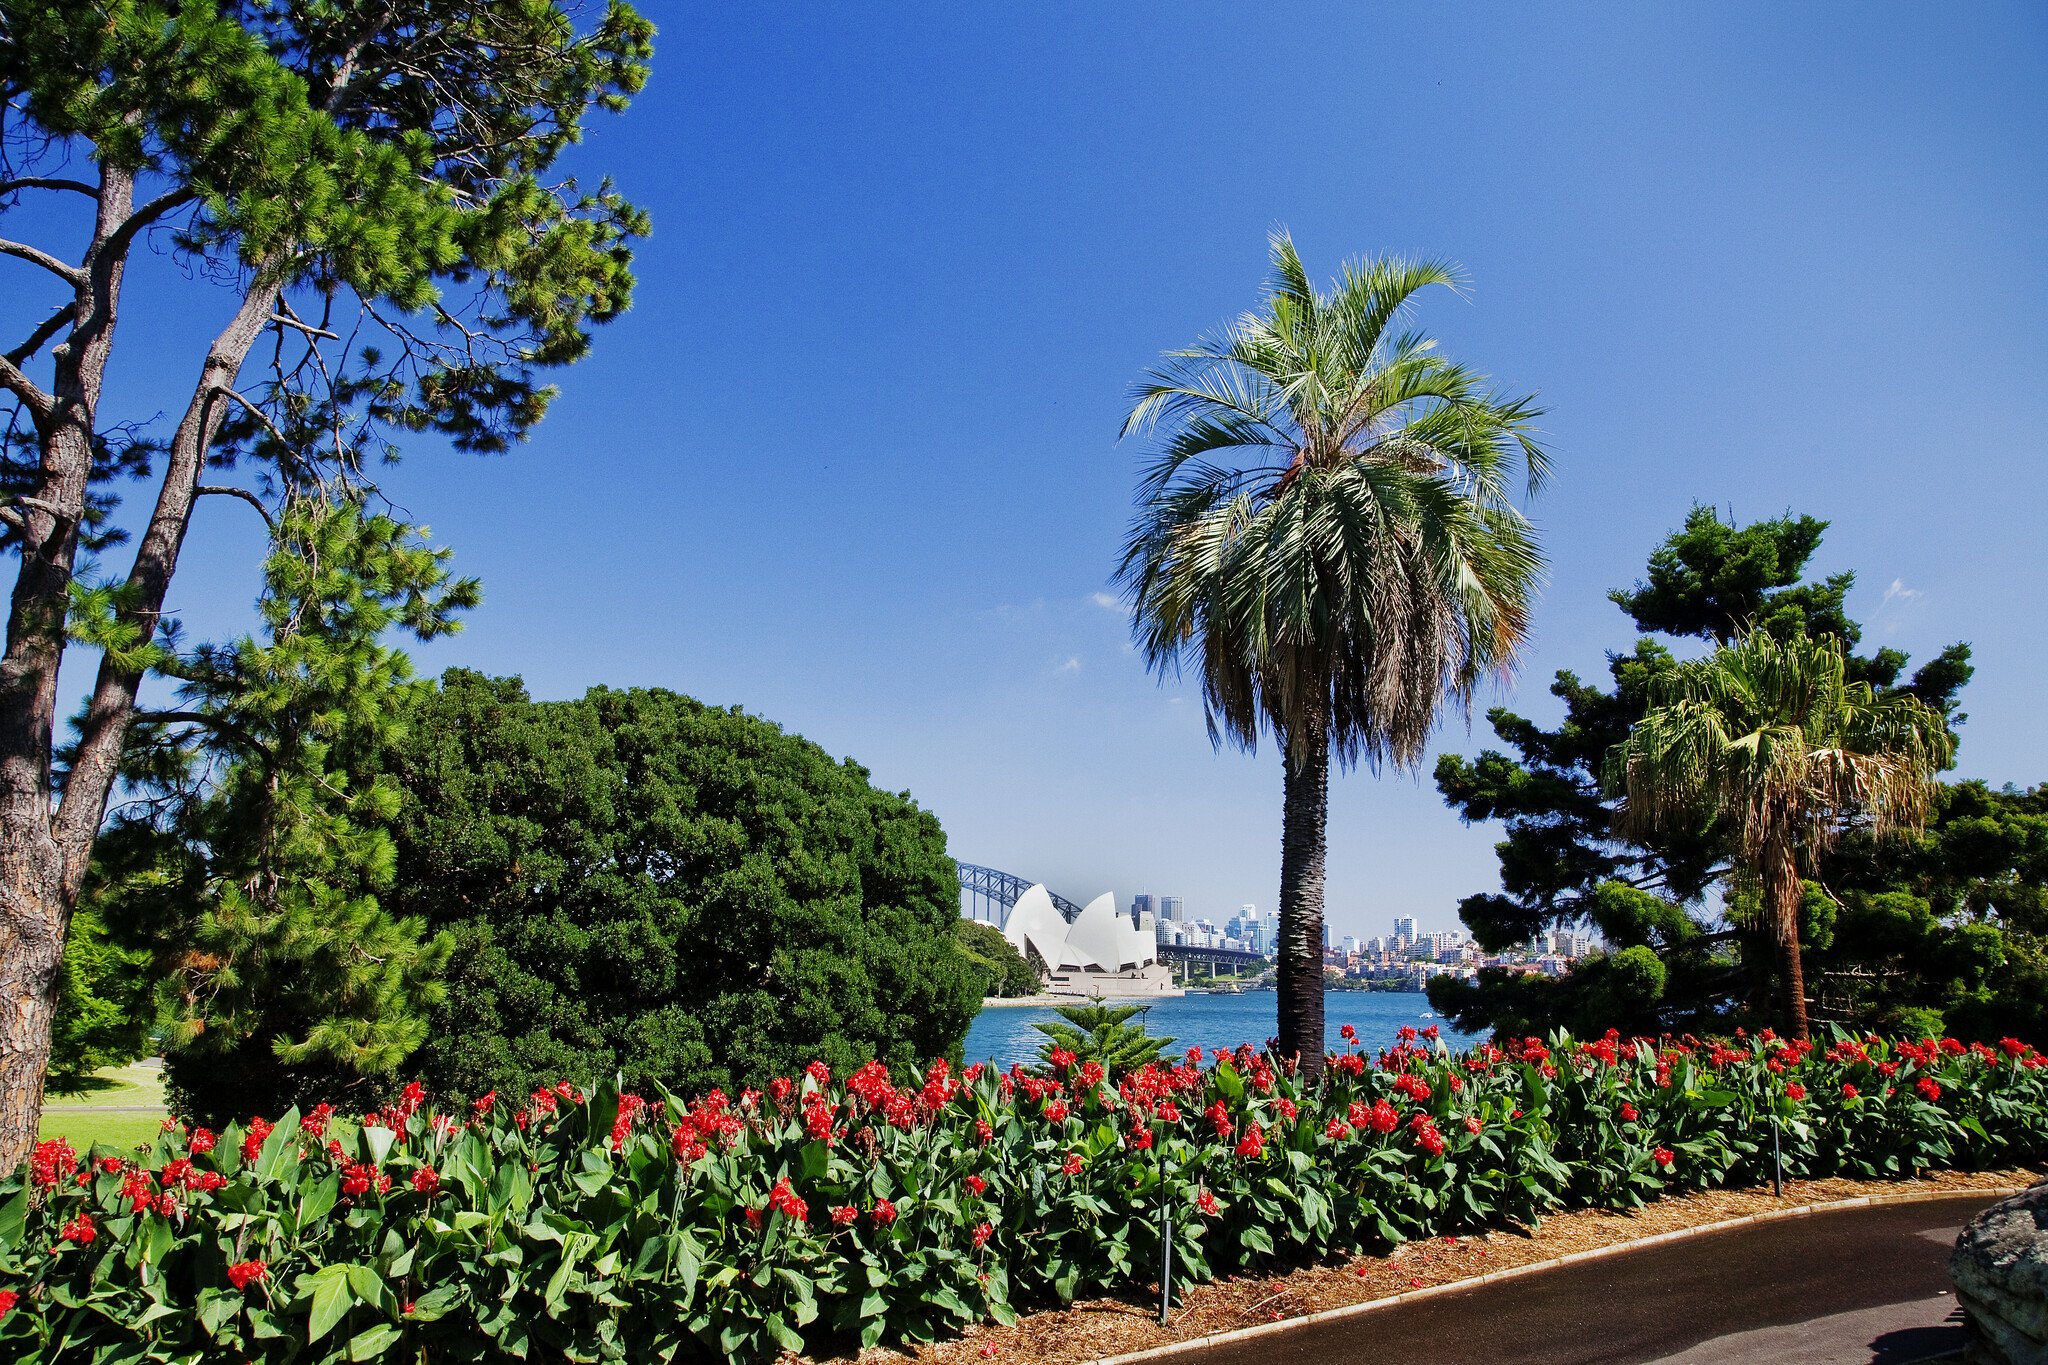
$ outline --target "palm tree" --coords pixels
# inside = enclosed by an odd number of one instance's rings
[[[1117,578],[1132,609],[1135,639],[1153,672],[1198,670],[1211,740],[1254,750],[1261,728],[1270,730],[1284,758],[1278,1045],[1313,1074],[1324,1060],[1322,946],[1328,778],[1332,754],[1344,766],[1414,768],[1446,700],[1464,708],[1482,677],[1509,669],[1526,638],[1531,600],[1544,565],[1529,524],[1513,504],[1516,470],[1531,493],[1547,472],[1531,399],[1498,396],[1481,375],[1438,354],[1433,339],[1396,327],[1420,290],[1458,282],[1448,264],[1383,258],[1348,263],[1331,293],[1315,290],[1288,235],[1274,235],[1265,305],[1194,348],[1172,352],[1138,387],[1123,432],[1155,431],[1155,454],[1144,471]]]
[[[1952,762],[1955,741],[1941,714],[1910,694],[1877,695],[1867,683],[1847,681],[1844,647],[1836,636],[1798,636],[1782,641],[1753,629],[1706,658],[1681,664],[1651,682],[1649,712],[1608,755],[1608,785],[1625,799],[1616,821],[1625,833],[1725,820],[1739,857],[1757,876],[1776,956],[1782,1024],[1798,1040],[1809,1036],[1798,922],[1802,871],[1855,820],[1877,835],[1923,824],[1936,790],[1935,774]]]

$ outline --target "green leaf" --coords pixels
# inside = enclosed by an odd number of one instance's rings
[[[456,1285],[444,1284],[427,1291],[414,1300],[409,1320],[420,1322],[431,1322],[440,1319],[463,1298],[463,1291]]]
[[[359,1362],[373,1360],[399,1341],[403,1332],[397,1327],[388,1323],[377,1323],[356,1336],[349,1342],[348,1359]]]
[[[323,1218],[336,1204],[339,1194],[339,1179],[334,1174],[316,1180],[302,1193],[298,1206],[298,1227],[302,1232]]]
[[[348,1283],[349,1266],[341,1262],[325,1266],[299,1282],[303,1293],[310,1286],[311,1308],[308,1329],[308,1343],[316,1343],[339,1323],[355,1302]]]
[[[366,1127],[361,1130],[360,1137],[369,1157],[370,1165],[382,1166],[397,1137],[396,1131],[379,1125]]]

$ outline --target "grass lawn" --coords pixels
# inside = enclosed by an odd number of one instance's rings
[[[38,1133],[43,1138],[63,1136],[82,1152],[94,1142],[125,1150],[152,1140],[165,1114],[160,1066],[136,1064],[99,1072],[83,1094],[47,1094]]]

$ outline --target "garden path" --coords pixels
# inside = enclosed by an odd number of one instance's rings
[[[1433,1365],[1770,1365],[1906,1365],[1959,1352],[1964,1339],[1945,1267],[1962,1224],[1996,1200],[1977,1194],[1920,1203],[1877,1205],[1762,1223],[1565,1265],[1543,1272],[1204,1350],[1200,1365],[1369,1365],[1386,1360],[1427,1360]]]

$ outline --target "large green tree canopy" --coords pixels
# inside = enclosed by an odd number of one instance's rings
[[[738,709],[717,709],[667,691],[596,689],[577,702],[532,702],[519,682],[452,670],[415,708],[389,762],[403,794],[396,825],[398,873],[386,905],[454,934],[446,996],[413,1067],[434,1086],[465,1093],[611,1075],[687,1088],[755,1083],[820,1058],[842,1071],[873,1057],[901,1066],[957,1052],[985,983],[956,942],[959,887],[938,821],[906,797],[874,789],[865,771]]]

